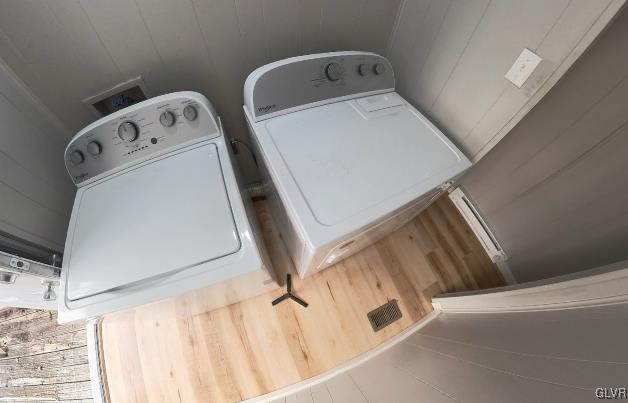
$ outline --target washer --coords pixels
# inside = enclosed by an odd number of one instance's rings
[[[425,117],[396,93],[392,66],[386,59],[376,54],[361,52],[337,52],[291,58],[263,66],[249,75],[244,88],[244,111],[260,161],[264,184],[267,188],[270,207],[299,274],[304,277],[323,269],[360,250],[405,224],[444,192],[452,180],[471,165],[468,159]]]
[[[78,188],[67,235],[59,293],[59,322],[95,316],[149,302],[204,287],[204,310],[220,307],[261,293],[277,287],[267,260],[250,201],[238,184],[220,121],[209,101],[202,95],[192,92],[179,92],[147,100],[100,119],[79,132],[70,142],[65,152],[66,168]]]

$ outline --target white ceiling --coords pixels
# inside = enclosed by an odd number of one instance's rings
[[[245,137],[246,129],[242,116],[242,91],[245,78],[256,67],[275,60],[296,55],[333,50],[365,50],[384,53],[398,11],[400,0],[105,0],[8,0],[0,2],[0,56],[67,128],[69,137],[96,118],[81,100],[138,75],[144,77],[148,97],[178,90],[196,90],[206,95],[215,105],[231,136]]]

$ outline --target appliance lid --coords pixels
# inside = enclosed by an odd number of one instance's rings
[[[213,144],[206,144],[198,147],[161,158],[79,190],[76,201],[73,234],[68,255],[66,293],[68,299],[77,300],[142,281],[153,279],[237,252],[240,248],[240,242],[222,172],[217,147]]]
[[[439,130],[395,93],[385,94],[321,106],[269,119],[264,124],[288,171],[316,221],[323,226],[333,226],[374,206],[379,205],[410,189],[416,198],[466,169],[471,164]],[[391,206],[390,211],[400,206]]]

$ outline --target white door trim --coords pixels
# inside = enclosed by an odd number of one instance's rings
[[[102,318],[91,318],[86,323],[87,348],[88,354],[88,360],[90,376],[90,380],[92,392],[92,396],[94,403],[108,403],[106,389],[107,387],[103,381],[103,376],[102,371],[105,369],[101,367],[101,355],[100,336],[99,331]]]
[[[439,309],[445,312],[469,312],[473,313],[500,312],[536,311],[616,304],[628,301],[628,260],[568,275],[556,277],[545,280],[498,288],[493,290],[486,290],[442,295],[433,299],[432,303],[435,309]]]

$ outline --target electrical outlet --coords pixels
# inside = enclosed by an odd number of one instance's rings
[[[12,258],[10,261],[10,266],[21,271],[29,271],[30,269],[30,263],[27,261],[16,258]]]

